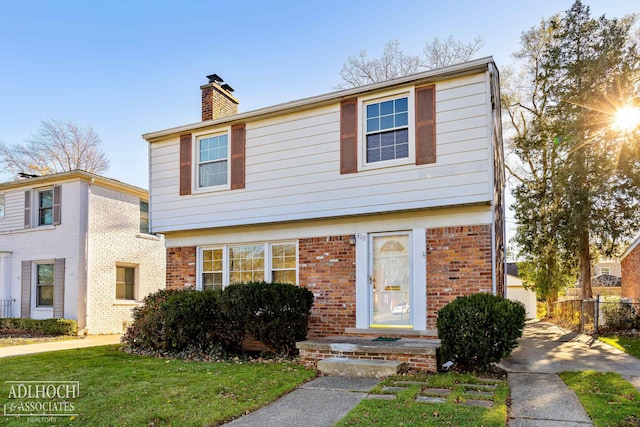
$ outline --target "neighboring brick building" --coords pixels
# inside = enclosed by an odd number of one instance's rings
[[[132,308],[137,307],[146,295],[165,286],[165,251],[163,237],[148,234],[148,192],[143,189],[82,171],[72,171],[38,177],[34,177],[0,184],[0,317],[47,318],[64,318],[77,320],[80,330],[89,334],[121,333],[131,320]]]
[[[620,258],[622,274],[622,297],[631,299],[635,302],[640,303],[640,234],[636,238],[622,255]]]
[[[143,135],[150,147],[150,175],[153,231],[166,235],[168,288],[216,289],[239,281],[258,280],[287,282],[308,288],[315,294],[309,336],[387,334],[422,337],[435,335],[437,310],[459,296],[481,291],[504,295],[504,176],[498,72],[490,57],[380,83],[237,114],[237,101],[219,76],[212,75],[202,89],[202,122]]]

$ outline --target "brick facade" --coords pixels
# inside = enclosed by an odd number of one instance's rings
[[[623,258],[621,262],[622,274],[622,297],[631,299],[635,302],[640,302],[640,245],[637,246]]]
[[[427,329],[436,329],[437,311],[445,305],[460,296],[481,292],[492,292],[491,225],[478,225],[474,226],[451,227],[426,230],[427,238]]]
[[[188,247],[181,247],[167,248],[166,252],[167,256],[166,265],[166,289],[176,289],[180,290],[184,289],[195,288],[196,284],[196,246],[190,246]]]
[[[350,244],[348,235],[339,236],[299,239],[299,284],[306,287],[312,291],[315,298],[310,323],[309,338],[342,334],[345,328],[355,328],[356,308],[355,281],[355,245]]]
[[[491,237],[492,229],[490,225],[477,225],[431,229],[426,229],[427,277],[427,330],[435,330],[438,310],[459,296],[480,292],[492,292],[492,264]],[[298,239],[299,262],[299,284],[313,291],[315,299],[309,326],[309,338],[345,334],[345,328],[356,328],[356,245],[349,243],[350,235]],[[183,289],[196,286],[196,247],[191,247],[167,248],[167,289]]]

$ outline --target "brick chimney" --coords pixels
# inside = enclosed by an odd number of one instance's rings
[[[209,83],[201,86],[202,96],[202,121],[221,118],[238,114],[238,107],[239,101],[232,95],[233,89],[228,84],[224,83],[221,77],[216,74],[207,76]]]

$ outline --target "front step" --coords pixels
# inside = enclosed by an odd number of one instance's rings
[[[345,358],[333,357],[318,361],[317,368],[319,371],[328,375],[351,377],[358,377],[379,378],[397,374],[402,370],[404,363],[395,361],[373,360],[349,359]]]
[[[316,364],[325,359],[334,358],[367,361],[383,361],[401,363],[408,369],[425,370],[435,372],[437,368],[437,351],[440,346],[440,340],[413,338],[402,338],[397,341],[375,341],[368,337],[333,336],[314,339],[296,343],[300,353],[300,359],[304,362]]]

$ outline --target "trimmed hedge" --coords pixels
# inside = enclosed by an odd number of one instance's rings
[[[438,313],[437,325],[438,335],[441,341],[440,351],[444,361],[453,361],[459,369],[465,371],[486,370],[494,363],[498,363],[502,358],[508,356],[517,345],[517,340],[521,337],[525,322],[526,310],[521,302],[512,301],[499,296],[483,293],[479,293],[460,297],[443,307]]]
[[[134,309],[133,322],[124,335],[123,342],[130,347],[135,349],[176,353],[195,350],[200,352],[221,351],[235,353],[240,352],[244,339],[250,336],[260,341],[274,353],[290,355],[295,354],[295,343],[306,338],[310,313],[313,302],[313,295],[309,290],[288,284],[256,282],[231,285],[223,290],[186,291],[162,290],[145,298],[143,306]]]
[[[7,330],[15,331],[16,330],[27,333],[47,335],[77,335],[77,323],[75,320],[63,319],[47,319],[41,320],[33,319],[11,318],[2,318],[0,321],[0,332]]]

